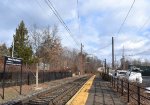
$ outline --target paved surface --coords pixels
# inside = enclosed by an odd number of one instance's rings
[[[85,105],[86,102],[89,94],[88,90],[89,91],[93,83],[93,81],[95,77],[95,75],[91,77],[82,87],[76,94],[76,96],[75,94],[73,98],[72,96],[72,99],[65,105]]]
[[[90,90],[89,91],[89,95],[85,105],[128,105],[125,103],[120,99],[118,94],[114,91],[112,89],[110,86],[110,83],[101,79],[102,78],[96,77],[94,80],[93,84]]]
[[[101,78],[93,76],[93,77],[90,78],[77,93],[66,105],[128,105],[122,101],[119,97],[119,96],[116,92],[111,89],[110,84],[109,82],[105,81],[104,82]]]

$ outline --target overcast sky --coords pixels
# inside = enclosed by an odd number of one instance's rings
[[[77,0],[51,0],[51,1],[60,14],[60,15],[72,33],[72,36],[80,43],[82,42],[84,45],[84,51],[88,52],[88,53],[96,55],[102,59],[107,58],[110,62],[111,58],[111,37],[114,36],[115,42],[115,51],[116,59],[120,59],[122,53],[123,45],[125,50],[125,55],[128,59],[139,58],[141,59],[150,58],[149,53],[150,55],[150,34],[149,36],[150,30],[150,13],[149,15],[150,7],[150,0],[136,0],[123,26],[117,35],[118,30],[129,10],[134,0],[78,0],[79,4],[77,7]],[[53,26],[55,23],[59,28],[59,36],[61,37],[63,45],[68,47],[80,49],[80,45],[77,45],[64,28],[50,9],[47,5],[44,0],[1,0],[0,3],[0,43],[5,42],[9,47],[12,42],[13,33],[14,34],[17,27],[21,20],[25,20],[24,21],[28,29],[29,29],[35,24],[40,27],[48,26]],[[78,19],[77,10],[79,13],[79,21]],[[80,24],[80,32],[79,29],[79,22]],[[136,55],[134,56],[128,56],[130,55]],[[78,6],[78,10],[77,9]]]

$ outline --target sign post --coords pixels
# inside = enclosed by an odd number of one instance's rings
[[[3,79],[2,84],[3,94],[2,95],[2,99],[4,99],[4,94],[5,96],[4,92],[5,88],[5,70],[6,66],[5,57],[4,59],[4,68],[2,78]]]
[[[20,96],[22,93],[22,63],[21,65],[21,73],[20,77],[21,77],[20,90]],[[22,62],[22,61],[21,60],[21,62]]]
[[[10,57],[8,56],[4,56],[4,66],[3,75],[3,79],[2,83],[3,81],[2,86],[3,90],[2,99],[4,99],[5,95],[4,91],[5,93],[5,74],[6,70],[4,69],[6,69],[6,65],[10,65],[21,66],[21,73],[20,78],[21,76],[20,90],[20,96],[22,92],[22,63],[23,63],[21,58]]]

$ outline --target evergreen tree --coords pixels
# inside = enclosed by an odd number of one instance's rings
[[[32,59],[32,49],[30,45],[29,46],[28,35],[28,31],[26,27],[25,26],[24,22],[22,20],[21,22],[16,30],[16,34],[14,36],[14,56],[20,58],[22,58],[24,63],[29,63],[27,64],[31,63]]]

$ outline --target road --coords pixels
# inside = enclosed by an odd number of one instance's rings
[[[150,76],[145,76],[141,77],[143,78],[143,83],[144,87],[150,87]]]

